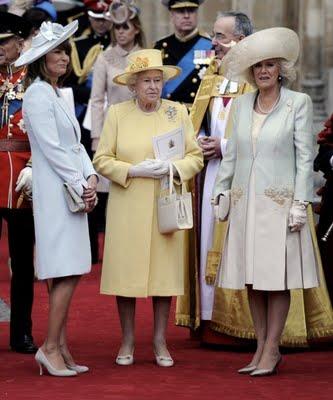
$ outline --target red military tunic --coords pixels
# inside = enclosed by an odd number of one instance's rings
[[[17,208],[30,206],[26,200],[22,201],[22,196],[18,204],[21,193],[16,193],[15,188],[17,179],[20,172],[27,164],[31,156],[30,148],[28,138],[24,126],[22,115],[22,103],[24,92],[24,81],[26,74],[26,66],[12,73],[0,71],[0,172],[1,176],[0,183],[0,208]]]

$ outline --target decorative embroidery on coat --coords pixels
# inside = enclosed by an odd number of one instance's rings
[[[230,192],[232,205],[235,206],[240,199],[243,195],[244,194],[243,189],[239,188],[232,188]]]
[[[273,201],[282,206],[284,205],[287,200],[293,198],[294,194],[292,190],[286,187],[282,188],[273,188],[265,189],[264,194],[268,197],[270,197]]]

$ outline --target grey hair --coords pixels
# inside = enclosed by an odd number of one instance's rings
[[[245,13],[234,11],[228,11],[226,12],[219,12],[217,18],[218,19],[224,17],[234,17],[235,19],[235,28],[233,33],[236,37],[242,35],[247,36],[251,35],[253,32],[253,26],[250,19]]]
[[[139,73],[142,73],[140,72],[139,72],[132,74],[127,80],[127,86],[132,92],[134,91],[134,87],[136,84],[137,78]],[[161,71],[163,74],[163,83],[165,83],[166,79],[166,75],[161,69]],[[142,72],[146,72],[147,71],[142,71]]]
[[[295,81],[297,76],[296,69],[294,63],[286,60],[282,58],[277,58],[280,70],[279,76],[281,77],[281,81],[280,81],[283,87],[284,86],[289,87]],[[251,84],[252,86],[256,88],[257,86],[254,78],[253,69],[253,64],[248,70],[246,74],[245,75],[247,82]]]

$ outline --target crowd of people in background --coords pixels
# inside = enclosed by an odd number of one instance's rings
[[[161,7],[168,9],[174,33],[151,44],[147,43],[138,6],[134,0],[43,0],[21,1],[0,0],[0,222],[7,221],[11,276],[11,297],[10,346],[12,351],[34,354],[42,375],[44,368],[53,376],[73,376],[89,371],[89,367],[77,364],[68,347],[66,329],[72,297],[82,275],[89,273],[92,265],[103,261],[100,293],[116,296],[122,336],[116,363],[122,366],[133,365],[135,345],[135,306],[137,297],[152,297],[154,324],[152,351],[158,366],[171,367],[174,361],[168,349],[166,335],[172,296],[177,296],[176,324],[200,330],[202,339],[211,328],[232,338],[256,339],[256,350],[250,363],[237,372],[257,377],[273,375],[281,361],[280,343],[304,346],[310,340],[326,337],[333,339],[333,278],[330,266],[333,222],[331,209],[333,157],[332,117],[326,121],[324,129],[317,137],[312,125],[312,101],[308,95],[290,89],[297,78],[295,66],[301,50],[297,33],[282,26],[254,32],[252,21],[243,12],[223,10],[219,13],[209,35],[198,30],[198,9],[210,5],[204,0],[161,0]],[[49,295],[48,327],[44,342],[37,348],[32,335],[33,284],[35,277],[45,281]],[[314,196],[314,170],[323,172],[327,184],[319,190],[322,200],[317,236],[311,206]],[[104,254],[99,254],[99,234],[105,231]],[[177,221],[177,228],[166,228],[174,217]]]

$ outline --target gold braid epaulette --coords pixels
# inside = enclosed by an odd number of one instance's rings
[[[80,84],[84,82],[87,78],[92,69],[95,62],[99,54],[103,51],[103,47],[99,43],[90,48],[83,62],[82,68],[81,65],[76,45],[74,41],[75,40],[71,40],[72,51],[71,52],[71,59],[73,68],[75,75],[79,78],[78,83]]]

